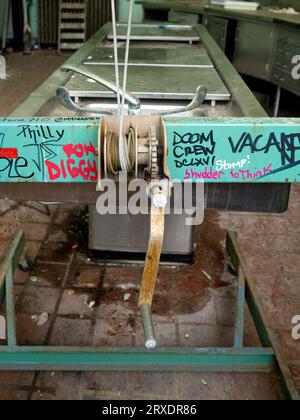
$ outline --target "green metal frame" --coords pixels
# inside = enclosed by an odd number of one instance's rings
[[[25,244],[24,233],[20,231],[13,242],[0,271],[0,307],[6,301],[7,335],[7,345],[0,345],[0,370],[25,371],[165,371],[239,372],[267,372],[278,371],[284,398],[296,400],[300,399],[288,367],[283,358],[275,335],[262,314],[262,307],[257,295],[253,281],[246,274],[237,246],[234,233],[229,233],[227,239],[227,247],[239,277],[237,299],[237,309],[234,346],[229,348],[159,348],[151,351],[141,348],[124,348],[118,347],[110,348],[31,346],[18,346],[15,325],[15,312],[13,286],[13,275]],[[203,26],[197,26],[197,30],[219,73],[230,89],[233,103],[239,111],[237,115],[260,118],[267,116],[248,88],[241,80],[229,61],[207,32]],[[43,114],[42,108],[54,95],[56,88],[67,80],[67,76],[58,70],[13,112],[12,117],[30,117]],[[262,344],[260,348],[244,348],[244,310],[247,301]],[[98,42],[111,30],[111,24],[104,27],[67,61],[68,66],[81,63]]]
[[[5,0],[4,6],[3,23],[2,32],[1,34],[2,38],[1,43],[0,50],[1,54],[5,49],[6,48],[7,36],[9,21],[11,4],[10,0]]]
[[[155,350],[148,350],[140,348],[130,348],[116,347],[98,348],[84,347],[18,346],[15,325],[15,315],[13,285],[13,275],[20,257],[23,251],[25,242],[24,232],[20,230],[11,245],[6,258],[0,270],[0,307],[6,299],[7,335],[7,345],[0,346],[0,370],[23,371],[191,371],[214,372],[270,372],[277,370],[279,374],[283,399],[300,400],[300,397],[293,382],[292,375],[281,354],[279,345],[273,332],[262,314],[262,309],[252,280],[246,276],[242,260],[236,242],[236,237],[234,233],[227,233],[227,249],[238,275],[237,311],[236,315],[234,347],[230,348],[159,348]],[[244,348],[244,311],[246,300],[257,329],[263,348]]]

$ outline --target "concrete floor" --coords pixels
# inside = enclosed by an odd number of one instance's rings
[[[236,229],[249,274],[253,276],[267,316],[274,330],[300,391],[300,342],[291,339],[292,317],[300,313],[300,246],[298,238],[300,231],[300,187],[293,187],[289,211],[283,215],[259,215],[207,212],[205,222],[197,231],[196,262],[191,268],[160,268],[154,306],[154,319],[160,345],[205,346],[232,346],[235,310],[236,279],[228,271],[225,263],[224,242],[226,229]],[[109,345],[143,346],[143,339],[140,319],[137,309],[138,287],[142,272],[141,267],[113,267],[93,264],[88,260],[84,235],[86,221],[85,208],[78,206],[52,206],[50,216],[34,203],[16,203],[1,200],[0,205],[0,257],[4,256],[9,242],[20,227],[25,230],[27,239],[26,252],[37,264],[31,273],[16,272],[15,280],[18,343],[22,344]],[[0,372],[0,399],[274,399],[279,399],[276,389],[276,376],[272,374],[140,373],[12,373]],[[0,115],[5,116],[64,60],[52,52],[39,52],[30,57],[14,54],[8,56],[8,80],[0,83]],[[250,318],[247,313],[245,345],[258,346],[259,342]],[[44,312],[49,313],[49,322],[41,328],[30,317]],[[124,301],[125,293],[130,293],[130,300]],[[88,307],[93,300],[96,306]]]
[[[58,55],[55,51],[49,50],[35,51],[31,56],[24,56],[23,53],[18,53],[6,54],[5,56],[7,63],[7,79],[5,82],[0,79],[0,91],[1,95],[0,104],[0,116],[8,116],[30,93],[38,88],[41,83],[65,61],[67,57]]]

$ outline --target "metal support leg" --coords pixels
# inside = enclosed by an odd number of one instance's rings
[[[6,293],[5,287],[7,274],[15,271],[21,255],[24,249],[25,243],[25,236],[23,230],[19,231],[11,244],[6,257],[3,263],[0,267],[0,308],[2,304],[5,297],[5,291]]]
[[[13,280],[14,272],[11,265],[8,269],[6,277],[6,302],[7,324],[7,341],[9,346],[16,346],[17,342],[16,336],[15,317],[15,307],[13,287]]]
[[[242,258],[236,240],[236,234],[230,231],[227,235],[227,249],[233,261],[233,263],[237,272],[242,273],[245,280],[245,291],[247,303],[263,347],[272,348],[276,359],[276,367],[279,372],[281,383],[281,388],[283,391],[283,397],[289,399],[296,400],[300,400],[299,394],[295,386],[291,372],[283,356],[276,336],[263,314],[263,309],[254,282],[249,276],[245,276],[246,271],[244,267]]]
[[[244,329],[245,307],[245,277],[243,272],[240,268],[238,274],[238,282],[237,303],[237,307],[235,325],[235,337],[234,344],[235,348],[243,348],[244,336]]]
[[[6,0],[5,2],[4,17],[4,23],[2,31],[2,41],[1,52],[5,50],[6,46],[7,34],[9,21],[10,13],[10,0]]]
[[[281,94],[281,87],[279,86],[277,86],[276,96],[275,98],[274,113],[274,117],[278,117],[280,104]]]
[[[30,55],[31,53],[31,37],[32,31],[30,25],[30,12],[31,0],[23,0],[23,8],[24,24],[23,33],[24,53],[26,55]]]
[[[25,236],[23,231],[19,231],[12,243],[9,249],[6,257],[0,269],[0,307],[1,307],[6,296],[6,312],[7,338],[8,346],[16,346],[17,342],[16,338],[15,317],[15,309],[14,294],[13,290],[14,286],[13,281],[14,273],[25,245]]]
[[[20,231],[12,244],[3,265],[0,269],[0,293],[5,283],[10,302],[7,308],[8,315],[8,345],[0,345],[0,370],[27,371],[171,371],[231,372],[273,372],[275,367],[279,374],[283,398],[300,401],[300,397],[294,384],[290,370],[283,357],[276,337],[264,317],[262,307],[253,280],[247,276],[237,244],[235,234],[229,233],[227,237],[227,249],[232,259],[234,267],[239,274],[239,284],[236,326],[235,346],[231,348],[216,348],[174,347],[152,350],[128,347],[103,347],[99,348],[85,347],[19,346],[15,344],[14,324],[9,320],[14,320],[14,313],[12,287],[12,273],[15,269],[24,246],[24,233]],[[263,346],[262,348],[246,348],[242,346],[243,329],[241,325],[244,315],[244,307],[243,300],[245,296]],[[154,340],[150,308],[147,299],[152,302],[152,287],[148,298],[140,305],[144,322],[146,340]]]

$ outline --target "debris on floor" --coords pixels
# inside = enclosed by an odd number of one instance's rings
[[[49,314],[45,312],[40,315],[33,315],[31,318],[33,322],[37,324],[38,327],[42,327],[48,323],[49,319]]]

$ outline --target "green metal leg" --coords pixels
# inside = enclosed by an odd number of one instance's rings
[[[275,366],[279,373],[281,382],[281,388],[283,392],[283,397],[287,399],[296,400],[300,400],[300,396],[295,386],[291,372],[282,355],[279,343],[275,334],[263,314],[263,310],[254,282],[248,275],[245,279],[245,291],[247,303],[263,347],[273,348],[276,363],[275,361]],[[236,239],[236,234],[230,231],[227,235],[227,249],[232,259],[236,269],[240,273],[246,273],[241,255],[239,251]]]
[[[238,282],[237,303],[237,307],[235,325],[235,335],[234,344],[235,348],[243,348],[244,338],[244,325],[245,303],[245,277],[243,272],[240,268],[238,271]]]
[[[15,310],[14,297],[13,284],[14,270],[9,265],[6,277],[6,304],[7,326],[7,341],[9,346],[16,346],[17,344],[16,334],[15,319]]]
[[[5,0],[4,11],[4,23],[2,31],[2,43],[1,50],[0,52],[4,51],[4,50],[6,47],[7,34],[9,21],[10,11],[10,0]]]
[[[300,400],[299,395],[293,382],[291,373],[283,358],[275,335],[264,318],[261,305],[252,280],[246,276],[242,260],[237,246],[235,234],[229,233],[227,237],[227,248],[239,276],[237,303],[237,310],[234,348],[161,348],[150,351],[143,348],[102,348],[80,347],[33,347],[17,346],[14,321],[13,275],[24,246],[24,233],[20,231],[9,249],[8,255],[0,271],[0,292],[6,284],[8,329],[8,345],[0,346],[0,370],[49,371],[190,371],[213,372],[271,372],[276,369],[279,373],[284,398],[296,400]],[[243,348],[244,322],[244,310],[245,296],[263,346],[262,348]]]
[[[25,246],[25,238],[24,231],[20,230],[12,242],[10,246],[6,257],[3,263],[0,267],[0,307],[2,306],[5,295],[5,288],[6,278],[9,272],[12,276],[15,271]]]

